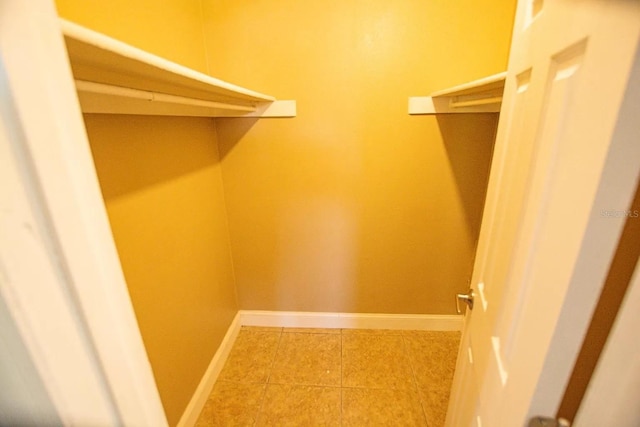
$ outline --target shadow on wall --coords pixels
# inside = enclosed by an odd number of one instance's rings
[[[226,157],[260,119],[258,118],[219,118],[215,121],[220,125],[216,129],[224,128],[223,132],[218,136],[220,161],[224,160]],[[296,118],[286,117],[277,118],[274,117],[266,119],[272,122],[277,121],[288,121],[293,120]]]
[[[229,119],[219,118],[220,121],[232,120],[234,124],[233,126],[225,126],[224,137],[219,138],[219,152],[221,161],[231,152],[236,145],[256,123],[260,119],[256,118],[237,118]]]
[[[88,129],[92,135],[91,146],[103,193],[106,201],[193,173],[197,171],[219,164],[213,119],[176,117],[158,117],[123,115],[117,115],[117,126],[114,126],[114,115],[87,114],[84,119]]]
[[[437,120],[451,168],[456,181],[457,190],[463,206],[469,233],[477,242],[479,235],[485,201],[499,114],[441,114],[437,116]]]

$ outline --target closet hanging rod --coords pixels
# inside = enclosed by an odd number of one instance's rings
[[[472,100],[464,101],[453,101],[449,104],[452,108],[456,108],[476,106],[492,104],[498,104],[502,102],[502,96],[495,96],[497,97],[484,98]]]
[[[243,112],[252,112],[256,111],[256,107],[252,105],[239,105],[198,99],[143,90],[81,80],[75,80],[76,88],[79,93],[104,95],[121,98],[127,98],[146,101],[208,108],[229,110]]]

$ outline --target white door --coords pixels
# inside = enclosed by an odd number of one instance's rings
[[[447,419],[447,426],[523,426],[532,415],[554,416],[607,272],[640,171],[640,112],[633,96],[624,97],[628,87],[640,78],[637,62],[637,48],[640,31],[640,1],[557,0],[524,0],[519,3],[514,29],[510,60],[485,210],[471,287],[475,290],[475,306],[467,315]]]

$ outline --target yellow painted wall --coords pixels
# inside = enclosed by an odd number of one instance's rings
[[[408,117],[407,98],[505,70],[515,1],[331,0],[318,2],[294,0],[203,0],[205,32],[211,72],[219,78],[298,102],[298,118],[258,121],[230,119],[218,120],[218,132],[239,302],[241,309],[453,314],[455,293],[465,291],[471,271],[497,117],[490,115],[447,117]]]
[[[168,59],[203,72],[207,71],[202,28],[202,9],[200,0],[56,0],[56,5],[60,16],[72,21]]]
[[[85,121],[100,182],[115,240],[144,342],[170,425],[175,425],[186,407],[237,311],[234,283],[214,122],[210,119],[131,116],[85,115]]]

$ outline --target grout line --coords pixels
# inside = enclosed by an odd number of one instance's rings
[[[283,334],[282,329],[279,333],[278,345],[276,347],[276,352],[275,352],[269,368],[269,371],[267,377],[266,383],[268,384],[270,379],[273,368],[274,367],[277,356],[281,343]]]
[[[412,382],[415,391],[418,391],[418,384],[414,366],[409,350],[406,340],[406,336],[402,336],[402,342],[403,352],[405,356],[411,372]]]
[[[274,365],[275,365],[275,361],[277,357],[278,351],[280,347],[283,335],[282,328],[279,333],[279,337],[278,344],[269,368],[268,374],[266,379],[265,386],[262,399],[260,404],[254,425],[255,426],[258,422],[262,412],[266,398],[266,392],[269,385],[269,382]]]
[[[254,426],[256,426],[258,422],[263,406],[266,396],[266,392],[267,386],[268,385],[264,384],[264,388],[261,395],[260,404],[255,415],[255,419],[253,425]]]
[[[388,386],[341,386],[341,388],[346,389],[353,389],[374,390],[386,390],[407,391],[416,391],[415,389],[409,388],[403,388]]]
[[[420,405],[426,426],[429,427],[429,423],[426,410],[423,401],[418,383],[417,378],[415,371],[406,340],[409,336],[403,335],[402,336],[403,348],[404,346],[405,350],[409,365],[412,374],[413,384],[415,388],[416,396]]]
[[[327,332],[324,330],[320,331],[320,329],[332,329],[330,328],[301,328],[287,327],[283,327],[283,333],[309,334],[313,334],[332,335],[339,335],[342,333],[340,332]],[[305,329],[303,330],[290,330],[292,329]],[[318,329],[318,331],[317,332],[310,329]],[[338,328],[334,329],[335,330]]]
[[[296,387],[300,387],[323,388],[332,388],[334,389],[343,388],[337,385],[321,384],[310,383],[290,382],[270,382],[269,385],[287,386]]]
[[[340,426],[344,425],[343,424],[343,394],[344,390],[341,386],[340,389],[340,414],[339,418]]]
[[[344,335],[342,334],[342,330],[340,330],[340,385],[342,388],[343,384],[343,374],[344,370],[343,366],[344,362],[343,363],[344,351]]]
[[[342,427],[343,423],[344,403],[344,397],[343,376],[343,364],[344,344],[344,340],[343,329],[340,329],[340,426]]]

